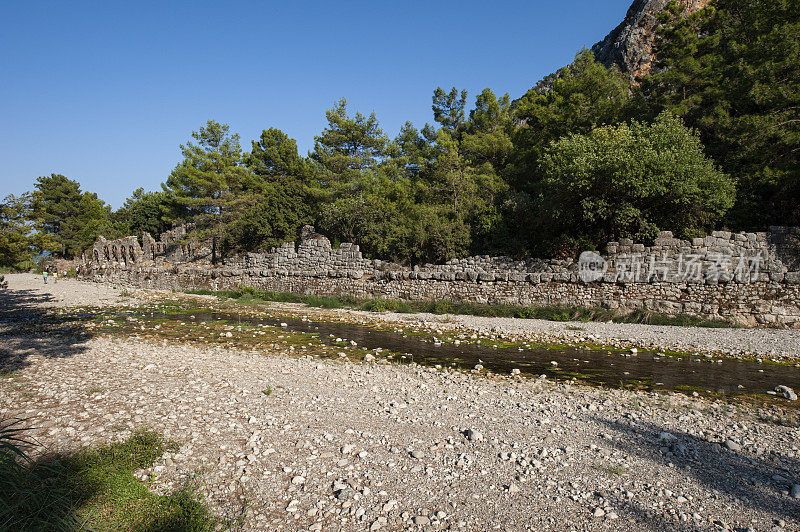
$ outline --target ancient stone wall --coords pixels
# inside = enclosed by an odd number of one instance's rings
[[[88,278],[151,288],[185,289],[197,288],[228,289],[244,286],[294,293],[416,300],[454,300],[521,305],[561,305],[603,307],[622,311],[647,310],[671,314],[689,314],[734,320],[747,325],[772,324],[800,327],[800,229],[776,227],[765,233],[739,233],[719,232],[689,241],[677,239],[669,232],[662,232],[652,247],[625,240],[608,243],[605,254],[583,253],[580,261],[534,260],[515,261],[507,257],[480,256],[409,268],[363,257],[357,245],[344,243],[334,250],[327,238],[306,227],[298,247],[288,242],[268,253],[251,253],[225,260],[223,267],[211,268],[200,262],[159,263],[155,261],[120,263],[87,262],[84,272]],[[107,245],[102,238],[95,247]]]
[[[126,267],[137,265],[148,265],[146,266],[191,262],[198,263],[209,262],[211,251],[208,246],[186,238],[188,228],[182,224],[164,233],[156,240],[147,232],[142,232],[141,245],[136,236],[128,236],[112,240],[100,236],[93,246],[84,252],[81,259],[84,265],[100,269]]]

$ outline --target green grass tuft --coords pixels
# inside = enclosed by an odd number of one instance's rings
[[[538,319],[561,322],[574,321],[584,322],[595,321],[610,321],[620,323],[639,323],[657,325],[695,326],[704,327],[732,327],[730,322],[685,315],[668,315],[645,311],[626,313],[600,308],[555,305],[545,306],[521,306],[501,304],[487,304],[462,301],[441,300],[435,301],[411,301],[384,299],[357,299],[350,296],[320,296],[268,291],[247,287],[243,287],[235,290],[214,291],[206,289],[192,290],[186,293],[201,295],[214,295],[223,299],[232,299],[244,304],[255,304],[267,302],[277,302],[298,303],[321,308],[352,308],[366,311],[408,313],[457,314],[487,317],[504,317],[530,319]]]
[[[55,530],[206,531],[226,525],[213,517],[198,497],[193,486],[187,486],[169,495],[161,496],[153,494],[132,474],[137,470],[151,466],[164,452],[177,449],[177,445],[150,431],[140,431],[127,440],[96,449],[84,449],[71,456],[58,456],[32,462],[27,456],[33,443],[21,436],[21,420],[14,420],[0,424],[0,530]]]

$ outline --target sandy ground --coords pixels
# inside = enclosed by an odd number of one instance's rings
[[[127,437],[133,430],[151,426],[182,445],[141,475],[158,491],[172,490],[194,478],[213,509],[223,516],[246,510],[246,530],[721,530],[800,530],[800,501],[792,497],[792,486],[800,482],[799,430],[761,419],[764,412],[683,395],[593,389],[535,380],[497,379],[431,368],[322,360],[297,356],[281,345],[269,353],[148,343],[134,338],[49,336],[22,326],[46,306],[129,303],[132,299],[110,287],[66,280],[44,287],[34,276],[9,276],[9,290],[0,292],[0,362],[12,361],[21,369],[0,375],[0,415],[28,417],[38,440],[50,449],[65,451]],[[473,318],[481,328],[497,322]],[[133,292],[140,299],[164,295]],[[534,327],[564,326],[537,321]]]

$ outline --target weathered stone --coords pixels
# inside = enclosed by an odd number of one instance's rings
[[[783,229],[779,232],[730,234],[724,231],[691,242],[677,239],[665,231],[650,249],[625,238],[608,244],[608,254],[599,258],[608,266],[600,282],[581,284],[577,264],[572,260],[522,260],[484,255],[407,268],[402,265],[364,259],[357,246],[346,243],[333,250],[329,241],[309,228],[300,244],[286,243],[268,253],[250,253],[227,258],[217,267],[211,267],[205,244],[185,242],[185,229],[162,234],[158,242],[147,234],[143,239],[156,253],[148,257],[132,237],[108,241],[101,237],[79,261],[83,278],[149,288],[176,289],[186,288],[233,289],[244,286],[274,291],[326,295],[349,295],[361,298],[468,301],[530,306],[556,304],[610,308],[623,312],[646,310],[670,314],[690,313],[747,324],[779,325],[800,328],[800,231]],[[122,243],[135,249],[125,251],[128,262],[121,261]],[[189,261],[180,259],[184,245]]]

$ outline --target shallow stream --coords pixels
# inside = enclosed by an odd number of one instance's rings
[[[241,323],[252,325],[285,326],[283,330],[316,334],[323,343],[336,344],[337,339],[348,342],[353,341],[362,349],[387,351],[403,354],[395,361],[473,369],[478,363],[487,370],[499,374],[508,374],[515,368],[525,375],[546,375],[550,378],[562,380],[574,377],[592,384],[614,387],[642,387],[646,389],[708,392],[727,395],[746,393],[764,393],[782,384],[800,391],[800,368],[733,359],[707,358],[701,355],[683,356],[661,356],[655,352],[612,351],[596,349],[569,349],[494,347],[465,343],[457,346],[449,343],[436,343],[423,337],[351,324],[307,321],[285,318],[253,317],[222,313],[195,313],[195,315],[161,316],[166,319],[196,322],[223,320],[229,324]]]

